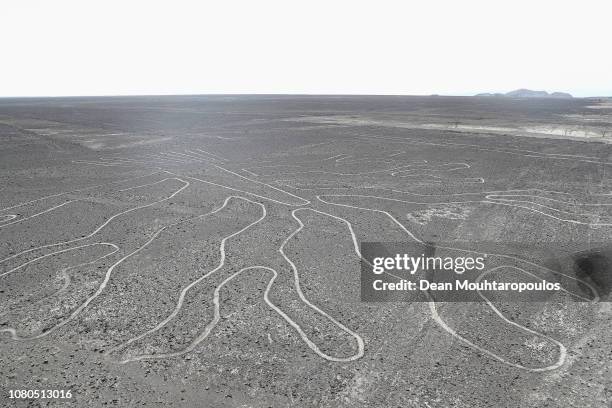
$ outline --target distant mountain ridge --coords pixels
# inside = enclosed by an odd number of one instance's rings
[[[495,96],[500,97],[523,98],[550,98],[565,99],[574,98],[571,94],[563,92],[555,92],[549,93],[545,91],[537,91],[526,89],[519,89],[517,90],[511,91],[504,94],[502,93],[480,93],[474,96]]]

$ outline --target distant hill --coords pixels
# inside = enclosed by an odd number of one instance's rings
[[[502,93],[480,93],[474,96],[493,96],[500,97],[523,98],[559,98],[566,99],[573,98],[572,94],[561,92],[557,92],[549,93],[545,91],[535,91],[527,89],[519,89],[517,90],[511,91],[504,94]]]
[[[491,96],[501,97],[506,96],[505,94],[501,93],[480,93],[475,95],[476,96],[482,96],[493,97]]]

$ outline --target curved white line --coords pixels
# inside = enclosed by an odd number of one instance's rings
[[[46,248],[82,241],[92,237],[96,234],[113,220],[116,218],[134,211],[152,206],[166,201],[171,199],[190,185],[190,183],[178,178],[172,178],[185,184],[169,196],[165,198],[146,205],[138,206],[115,214],[109,218],[90,233],[82,237],[56,243],[41,246],[22,251],[7,258],[0,260],[0,264],[17,257],[30,252]]]
[[[562,222],[583,225],[591,227],[612,226],[612,223],[593,223],[558,217],[530,207],[507,203],[500,200],[475,200],[451,202],[453,201],[432,203],[430,202],[415,202],[392,198],[383,197],[371,195],[355,194],[327,194],[326,197],[356,197],[369,198],[419,205],[431,205],[454,204],[479,203],[501,205],[525,209],[542,215]],[[543,205],[535,203],[529,203],[535,205],[555,210],[551,207],[547,207]]]
[[[375,137],[375,139],[379,139],[387,141],[391,143],[407,144],[408,145],[418,144],[448,147],[460,147],[478,150],[481,151],[489,151],[521,156],[526,157],[532,157],[559,160],[568,160],[592,163],[606,165],[612,165],[611,162],[602,161],[598,158],[593,158],[594,160],[587,160],[583,159],[579,156],[566,155],[560,154],[550,154],[526,150],[509,148],[502,149],[488,148],[476,145],[445,142],[429,142],[410,139],[410,140],[385,137]],[[361,137],[360,135],[359,139],[364,139],[371,141],[372,137]]]
[[[294,204],[281,201],[277,200],[264,196],[258,194],[235,188],[221,184],[209,181],[199,178],[190,176],[180,175],[176,174],[178,176],[188,179],[198,181],[203,183],[212,185],[233,191],[234,191],[248,195],[267,201],[275,202],[275,203],[289,206],[293,207],[298,206],[305,205],[311,202],[300,197],[297,197],[302,200],[306,201],[306,204]],[[174,175],[176,173],[167,172]],[[255,181],[250,179],[248,180],[255,182]]]
[[[0,225],[0,228],[19,223],[34,218],[62,207],[66,205],[74,202],[79,200],[70,200],[63,203],[49,208],[43,211],[24,218],[21,218],[11,222],[4,224]]]
[[[553,339],[551,339],[554,343],[560,345],[560,359],[554,365],[538,368],[528,368],[518,364],[508,361],[502,357],[484,348],[479,346],[458,334],[450,327],[446,323],[438,314],[435,301],[428,301],[432,319],[450,334],[474,349],[496,360],[513,367],[535,372],[554,370],[562,365],[565,360],[565,346]],[[388,217],[406,233],[417,242],[424,243],[406,228],[389,213],[386,211],[343,204],[334,203],[326,201],[317,195],[318,200],[327,204],[375,212],[384,214]],[[594,296],[591,302],[596,302],[600,299],[597,291],[589,284],[581,280],[522,259],[506,255],[498,254],[489,254],[507,258],[517,260],[548,271],[580,282],[586,285],[593,292]],[[533,331],[514,322],[511,323],[516,326],[545,338],[550,338],[547,336]],[[460,248],[440,247],[442,249],[448,249],[473,253],[480,254],[479,252]],[[501,314],[493,305],[493,311],[499,315]]]
[[[20,203],[7,207],[0,209],[0,212],[11,209],[19,207],[36,202],[46,199],[64,195],[77,192],[85,191],[113,184],[121,183],[141,178],[152,176],[162,171],[157,171],[150,174],[125,179],[93,186],[84,188],[55,194],[42,197],[32,200]]]
[[[41,338],[46,336],[63,326],[73,319],[94,299],[101,293],[110,278],[110,274],[116,264],[107,270],[105,278],[94,295],[87,299],[83,304],[73,311],[69,317],[61,321],[57,324],[45,331],[33,336],[19,336],[15,328],[8,328],[0,329],[0,333],[5,332],[9,333],[12,340],[32,340]],[[95,259],[95,260],[70,267],[65,269],[68,270],[82,266],[92,264],[98,261],[114,254],[119,251],[119,247],[111,243],[100,242],[98,243],[88,244],[48,254],[37,259],[44,258],[58,253],[65,252],[85,247],[100,245],[110,246],[114,248],[113,251]]]
[[[227,206],[229,200],[233,198],[246,201],[260,206],[262,210],[262,216],[255,221],[249,224],[243,228],[223,238],[220,244],[220,259],[219,263],[215,268],[196,279],[182,289],[179,295],[176,306],[169,315],[154,327],[137,336],[132,338],[121,344],[107,351],[107,354],[112,353],[129,345],[159,330],[177,316],[183,305],[186,296],[189,290],[203,280],[220,269],[225,265],[226,258],[225,245],[226,241],[240,234],[263,220],[267,214],[266,207],[262,204],[256,202],[243,197],[235,196],[231,196],[226,198],[222,206],[204,215],[205,216],[211,215],[217,213]]]
[[[293,218],[298,222],[299,226],[284,240],[279,249],[279,252],[291,267],[294,277],[294,286],[299,297],[304,303],[334,324],[342,330],[356,339],[358,346],[358,352],[352,356],[344,358],[333,357],[324,353],[313,344],[309,344],[310,348],[322,357],[331,361],[340,362],[353,361],[362,357],[364,353],[364,341],[359,335],[341,323],[324,311],[319,308],[308,300],[303,293],[299,281],[299,274],[296,266],[284,252],[284,248],[289,241],[304,228],[304,224],[302,222],[296,215],[297,212],[301,210],[311,210],[322,214],[322,212],[310,209],[296,209],[291,212]]]
[[[278,274],[275,269],[264,266],[254,266],[243,268],[227,278],[215,288],[213,300],[214,308],[214,316],[212,321],[208,323],[205,329],[185,348],[179,351],[169,353],[147,354],[137,355],[120,361],[121,364],[149,359],[156,359],[176,357],[191,351],[207,337],[220,320],[219,301],[220,290],[226,284],[244,271],[252,269],[264,269],[273,273],[273,277],[268,284],[264,296],[265,302],[296,330],[305,343],[319,356],[330,361],[339,362],[355,361],[363,356],[365,347],[363,339],[356,333],[352,331],[306,299],[302,291],[299,282],[299,275],[293,262],[285,255],[283,248],[286,243],[305,226],[295,214],[299,210],[308,210],[342,220],[348,225],[352,235],[355,251],[359,254],[357,243],[352,227],[347,221],[335,216],[316,210],[308,208],[292,210],[292,216],[300,225],[283,243],[279,249],[281,254],[294,269],[294,282],[296,290],[301,300],[307,305],[356,339],[358,347],[357,353],[348,357],[334,357],[322,352],[318,346],[311,340],[301,327],[269,299],[269,293]],[[173,313],[154,328],[110,350],[109,354],[118,350],[158,330],[170,321],[179,311],[184,300],[184,295],[192,286],[223,266],[225,258],[224,249],[224,241],[222,241],[222,263],[216,268],[192,283],[181,292],[181,296]]]
[[[222,167],[215,164],[211,165],[216,168],[231,174],[242,179],[249,181],[253,183],[262,185],[284,194],[286,194],[301,201],[301,204],[295,204],[298,205],[305,205],[310,204],[310,201],[286,191],[283,190],[261,181],[255,180],[239,174],[228,169]]]
[[[542,266],[530,261],[516,257],[508,255],[493,253],[489,252],[485,253],[474,250],[470,250],[462,248],[447,247],[443,246],[438,246],[438,248],[465,252],[482,255],[492,255],[525,263],[535,267],[540,268],[548,272],[562,276],[579,282],[587,286],[594,296],[591,302],[596,302],[600,300],[599,294],[595,288],[587,282],[555,270]],[[316,196],[318,200],[324,203],[332,205],[369,211],[385,214],[395,224],[417,242],[423,244],[427,244],[427,243],[418,238],[411,232],[389,212],[365,207],[354,206],[326,201],[319,196]],[[349,195],[337,195],[340,196],[351,196]],[[330,196],[337,196],[335,195],[327,195]],[[384,199],[386,198],[380,197],[378,197]]]

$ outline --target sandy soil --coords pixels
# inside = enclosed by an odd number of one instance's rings
[[[0,406],[429,407],[607,407],[612,395],[610,274],[588,280],[600,297],[577,300],[565,295],[548,303],[488,303],[362,302],[359,297],[359,243],[366,241],[454,242],[458,253],[479,242],[517,242],[534,246],[550,244],[572,254],[609,241],[612,227],[612,147],[599,134],[606,129],[603,109],[591,109],[589,100],[517,100],[429,97],[232,97],[161,97],[0,100],[0,382]],[[8,400],[10,389],[64,389],[74,393],[70,401]],[[543,261],[528,265],[514,257],[512,263],[536,270]],[[586,133],[565,135],[570,127]]]

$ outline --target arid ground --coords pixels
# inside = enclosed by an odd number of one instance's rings
[[[605,99],[529,100],[490,97],[186,96],[31,99],[0,99],[0,406],[362,407],[608,407],[612,400],[612,325],[610,258],[612,207],[612,104]],[[553,246],[569,254],[594,253],[602,266],[571,277],[582,297],[568,292],[547,303],[362,302],[360,298],[360,242],[454,242],[459,249],[478,250],[476,243],[520,242],[528,246]],[[10,389],[71,389],[71,400],[8,399]],[[531,258],[530,270],[536,274],[543,260]]]

